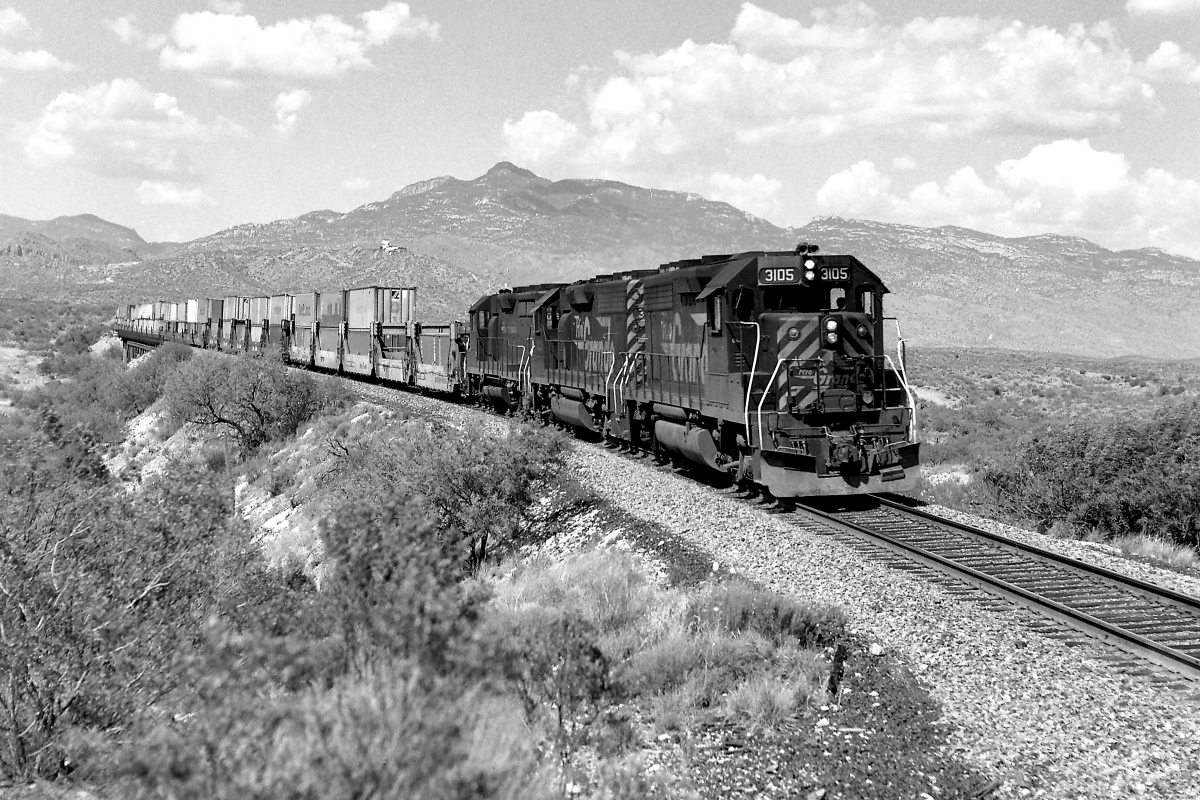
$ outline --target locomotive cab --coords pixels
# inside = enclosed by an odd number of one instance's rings
[[[755,291],[761,360],[765,355],[766,366],[752,373],[747,425],[760,452],[754,468],[757,478],[779,496],[916,489],[918,445],[911,440],[912,406],[900,367],[885,354],[881,296],[888,291],[881,281],[852,256],[822,256],[799,254],[760,256]]]

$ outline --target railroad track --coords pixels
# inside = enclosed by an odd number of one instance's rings
[[[871,550],[881,548],[908,563],[928,568],[1038,614],[1075,633],[1058,636],[1073,643],[1102,642],[1169,672],[1172,680],[1184,679],[1192,689],[1200,682],[1200,600],[1150,583],[875,496],[858,502],[797,506],[796,514],[818,520],[848,538],[870,543]],[[1108,658],[1129,671],[1147,673],[1127,657]]]

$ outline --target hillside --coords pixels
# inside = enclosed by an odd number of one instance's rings
[[[816,219],[801,228],[781,228],[726,204],[687,194],[595,179],[550,180],[503,161],[472,181],[444,176],[414,183],[381,200],[344,212],[322,210],[268,223],[239,225],[183,244],[147,244],[135,231],[86,215],[36,223],[0,216],[0,287],[39,293],[85,292],[108,299],[290,291],[378,283],[414,284],[421,288],[423,314],[461,317],[477,295],[503,285],[574,279],[624,268],[647,268],[674,259],[757,249],[787,249],[802,240],[820,244],[824,252],[853,252],[882,276],[893,292],[891,311],[902,319],[904,333],[917,344],[1014,348],[1098,356],[1200,357],[1200,262],[1154,249],[1111,251],[1083,239],[1054,235],[1006,238],[952,226],[929,228],[832,217]]]

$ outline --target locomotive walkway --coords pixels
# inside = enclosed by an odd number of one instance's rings
[[[879,496],[853,504],[799,506],[796,512],[832,527],[851,545],[870,542],[869,550],[883,551],[971,585],[1040,614],[1090,639],[1107,643],[1136,658],[1153,663],[1188,681],[1200,681],[1200,599],[958,522],[939,517]],[[1125,671],[1142,672],[1130,658],[1109,657]]]

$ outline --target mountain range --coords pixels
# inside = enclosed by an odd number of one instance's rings
[[[259,294],[373,284],[419,286],[420,313],[428,319],[462,316],[472,300],[498,286],[575,279],[623,268],[649,268],[667,261],[713,253],[789,249],[800,241],[817,242],[824,252],[849,252],[873,268],[891,289],[889,312],[901,318],[905,335],[916,345],[989,346],[1107,356],[1134,354],[1163,358],[1200,358],[1200,261],[1152,249],[1112,251],[1080,238],[1052,235],[1006,238],[952,226],[929,228],[833,217],[819,218],[800,228],[782,228],[726,204],[689,194],[592,179],[550,180],[503,161],[473,181],[443,176],[406,186],[386,199],[343,212],[323,210],[269,223],[239,225],[186,243],[147,243],[134,231],[88,214],[38,222],[0,215],[0,288],[9,292],[68,294],[131,302],[142,298]]]

